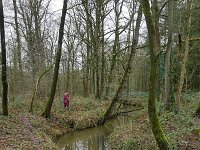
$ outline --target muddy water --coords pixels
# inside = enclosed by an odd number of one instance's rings
[[[123,126],[123,124],[130,123],[130,116],[126,116],[122,115],[124,116],[119,116],[118,118],[107,121],[104,125],[92,128],[82,130],[71,133],[63,136],[58,140],[57,145],[60,150],[109,150],[111,149],[107,138],[113,131],[115,127],[119,126]]]
[[[110,150],[110,147],[108,141],[106,137],[112,132],[112,129],[104,126],[99,126],[101,127],[90,128],[92,129],[86,129],[79,131],[74,132],[70,134],[68,134],[60,138],[57,144],[58,148],[61,150]]]

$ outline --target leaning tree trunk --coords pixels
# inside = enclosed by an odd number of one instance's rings
[[[44,71],[43,72],[38,78],[34,89],[33,90],[32,98],[31,99],[31,103],[29,111],[30,112],[32,113],[33,111],[33,103],[35,98],[39,83],[40,83],[40,81],[45,74],[54,66],[52,65],[50,66]]]
[[[153,20],[152,15],[150,9],[150,5],[148,0],[141,0],[143,6],[143,10],[147,26],[148,32],[149,43],[150,53],[151,72],[150,75],[149,95],[148,106],[148,110],[150,121],[152,128],[153,133],[158,145],[161,150],[167,150],[169,149],[169,145],[167,140],[161,127],[157,112],[156,103],[157,103],[156,96],[156,91],[158,75],[158,54],[160,50],[159,51],[158,41],[158,37],[156,37],[156,36],[159,31],[156,27],[155,29],[155,23],[153,23]],[[157,15],[157,2],[158,1],[154,0],[155,15]],[[157,19],[153,19],[156,21],[156,20],[159,21]]]
[[[135,32],[133,32],[134,35],[133,36],[131,48],[131,53],[129,57],[128,63],[126,68],[122,79],[119,87],[118,88],[116,93],[110,105],[106,111],[103,117],[99,122],[101,124],[105,123],[105,121],[109,118],[116,103],[119,99],[123,89],[124,85],[126,82],[131,72],[132,65],[135,54],[136,49],[138,41],[139,36],[139,32],[140,26],[142,15],[142,10],[140,6],[138,13],[138,15],[136,23]]]
[[[8,91],[7,75],[6,60],[6,52],[5,37],[4,22],[4,18],[3,7],[2,0],[0,0],[0,24],[1,40],[2,56],[2,83],[3,89],[2,106],[3,114],[4,116],[8,116],[8,97],[7,99]]]
[[[192,17],[191,19],[191,12],[193,0],[187,0],[187,21],[186,32],[185,47],[185,51],[183,60],[181,68],[180,78],[177,90],[176,99],[176,106],[175,111],[178,112],[179,112],[180,106],[180,97],[182,90],[184,82],[186,72],[186,68],[189,52],[189,45],[190,35],[191,21]]]
[[[56,55],[56,59],[54,71],[53,81],[52,83],[50,96],[48,102],[46,106],[46,108],[42,115],[43,116],[47,118],[49,118],[50,117],[51,109],[53,102],[55,94],[57,82],[58,79],[59,67],[60,60],[62,47],[62,42],[64,31],[64,27],[65,19],[67,8],[67,0],[64,0],[63,5],[61,20],[59,32],[58,47]]]

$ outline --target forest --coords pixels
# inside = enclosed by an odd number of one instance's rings
[[[1,63],[0,70],[0,150],[16,149],[31,150],[57,150],[148,150],[200,150],[200,12],[200,0],[194,0],[0,0],[0,22],[1,44],[0,59]]]

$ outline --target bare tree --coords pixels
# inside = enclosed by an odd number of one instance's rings
[[[4,20],[4,16],[3,7],[2,0],[0,0],[0,27],[1,37],[1,41],[2,57],[2,83],[3,89],[2,106],[3,114],[4,116],[8,116],[8,99],[7,94],[8,96],[8,90],[7,75],[6,58],[6,52],[5,37]]]
[[[16,0],[13,0],[14,12],[15,18],[14,16],[15,20],[15,27],[17,39],[16,42],[17,40],[17,56],[18,64],[18,68],[21,74],[22,73],[23,73],[22,67],[21,52],[21,43],[20,39],[19,26],[18,20],[17,7]]]
[[[26,67],[31,69],[32,74],[34,82],[35,81],[40,69],[42,69],[46,68],[45,57],[45,40],[44,42],[46,29],[45,24],[43,27],[42,25],[44,21],[45,23],[45,18],[47,14],[48,8],[51,0],[46,1],[42,0],[37,0],[27,1],[19,0],[19,7],[18,11],[20,20],[21,30],[23,36],[27,44],[27,58],[29,62]]]
[[[115,38],[112,50],[112,58],[110,68],[108,79],[108,82],[106,88],[105,98],[107,99],[108,97],[109,92],[111,83],[112,83],[113,79],[113,73],[115,66],[116,62],[117,52],[118,52],[120,48],[119,35],[120,35],[119,32],[119,22],[120,14],[122,13],[123,1],[120,5],[119,0],[116,0],[114,3],[115,19]]]
[[[53,102],[56,90],[57,82],[58,78],[59,68],[60,61],[62,49],[62,43],[64,31],[65,18],[67,10],[67,0],[64,0],[63,4],[61,20],[59,31],[58,47],[56,55],[55,65],[54,70],[54,74],[52,83],[50,96],[48,102],[44,111],[42,115],[43,116],[47,118],[49,118],[50,117],[51,109]]]
[[[142,11],[141,4],[138,11],[138,18],[137,16],[136,26],[133,32],[133,34],[131,46],[131,53],[129,57],[129,58],[125,71],[123,75],[123,77],[117,90],[113,99],[112,100],[112,101],[105,113],[103,117],[100,121],[100,123],[104,123],[111,115],[112,111],[113,110],[116,103],[122,98],[121,96],[123,91],[123,87],[127,80],[131,72],[133,62],[136,50],[137,44],[138,44],[139,34],[140,25],[142,16]]]

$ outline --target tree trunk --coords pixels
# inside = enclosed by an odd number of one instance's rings
[[[172,97],[174,96],[170,96],[170,94],[174,93],[169,91],[171,91],[170,89],[172,82],[171,84],[170,80],[171,82],[170,77],[171,79],[170,74],[171,76],[170,72],[170,68],[171,60],[170,62],[171,57],[172,41],[173,24],[174,7],[174,0],[170,0],[169,2],[168,11],[168,39],[166,51],[165,56],[165,71],[164,94],[165,109],[167,110],[171,110],[171,108],[173,105]]]
[[[72,54],[71,43],[70,44],[69,39],[67,43],[66,41],[68,52],[67,56],[67,60],[66,73],[67,73],[66,76],[66,89],[64,90],[69,91],[70,91],[70,87],[71,89],[70,84],[70,75],[71,77],[70,68],[70,61],[72,61],[71,58],[72,58]],[[67,36],[68,40],[70,36],[69,37],[69,33],[66,34],[68,34]]]
[[[133,33],[134,31],[134,25],[130,24],[129,28],[128,29],[127,39],[127,43],[126,44],[128,48],[126,49],[128,49],[127,52],[129,53],[130,52],[131,44],[131,28],[133,28]],[[125,87],[127,95],[128,97],[128,93],[130,92],[130,77],[128,77],[126,83]],[[133,3],[133,13],[134,11],[134,1]],[[134,33],[133,34],[134,36]]]
[[[102,5],[101,7],[103,15],[102,13],[101,18],[101,24],[102,22],[101,27],[101,54],[102,52],[101,57],[101,81],[100,90],[100,94],[101,96],[104,90],[105,75],[105,58],[104,43],[105,43],[104,38],[104,16],[105,18],[104,10],[104,6]]]
[[[38,78],[34,89],[33,88],[33,92],[31,102],[30,108],[29,112],[33,112],[33,104],[34,100],[38,87],[38,86],[40,82],[40,81],[45,74],[54,66],[52,65],[48,67]]]
[[[188,58],[189,50],[190,50],[189,45],[190,36],[191,20],[192,18],[191,13],[193,12],[191,12],[193,0],[187,0],[187,17],[186,34],[185,47],[185,51],[183,61],[181,67],[180,79],[179,82],[176,95],[176,100],[175,104],[176,102],[175,111],[178,112],[179,112],[180,106],[180,97],[182,90],[184,82],[186,71],[186,67]]]
[[[19,89],[19,88],[23,88],[23,73],[21,57],[21,43],[19,29],[18,19],[17,8],[16,0],[13,0],[14,14],[15,24],[16,38],[17,38],[16,40],[17,46],[13,53],[14,53],[14,72],[13,79],[11,80],[15,80],[11,82],[14,82],[15,86],[13,84],[12,88],[13,92],[12,93],[13,100],[15,99],[14,97],[15,91],[16,93],[15,87]]]
[[[20,38],[19,27],[18,22],[17,9],[16,0],[13,0],[14,11],[15,17],[15,25],[16,29],[17,43],[17,53],[18,67],[20,68],[18,68],[21,74],[20,76],[22,77],[23,72],[22,68],[21,55],[21,43]]]
[[[95,28],[94,37],[95,39],[93,43],[94,43],[94,51],[95,67],[95,78],[96,76],[95,80],[96,86],[95,98],[100,99],[100,75],[99,70],[100,72],[100,68],[99,65],[100,67],[99,61],[100,63],[99,57],[100,53],[99,55],[101,45],[100,42],[101,41],[100,37],[101,33],[100,35],[101,29],[101,0],[95,0],[96,8],[96,13],[95,11],[96,19],[96,24]]]
[[[112,56],[110,68],[108,79],[107,86],[106,84],[106,89],[105,93],[106,92],[104,97],[106,98],[104,99],[108,99],[109,89],[110,91],[110,85],[112,84],[113,78],[113,72],[115,67],[116,61],[117,52],[119,49],[120,44],[119,43],[119,17],[122,11],[121,10],[122,5],[120,8],[120,11],[118,7],[119,7],[118,4],[119,1],[115,1],[115,9],[114,7],[115,13],[115,25],[116,23],[115,32],[115,38],[112,51]]]
[[[200,102],[196,111],[196,115],[199,116],[200,116]]]
[[[87,96],[89,95],[90,91],[89,88],[90,90],[90,65],[91,61],[90,63],[91,50],[90,39],[89,24],[89,20],[87,19],[89,19],[87,16],[86,21],[86,26],[87,40],[87,44],[86,42],[87,48],[86,63],[86,67],[85,80],[84,85],[85,83],[84,90],[84,96],[88,97]]]
[[[132,43],[131,48],[131,53],[129,57],[128,63],[125,70],[124,74],[116,93],[109,107],[105,113],[103,117],[99,122],[101,123],[105,123],[106,120],[110,117],[112,110],[114,107],[114,106],[118,100],[119,100],[122,93],[122,92],[124,85],[126,82],[131,72],[132,64],[133,64],[133,60],[134,58],[137,45],[139,36],[139,32],[140,26],[142,15],[142,10],[140,6],[138,13],[138,16],[136,24],[135,32],[132,33],[136,35],[133,35]]]
[[[143,10],[147,26],[148,32],[149,43],[150,53],[151,72],[150,75],[149,95],[148,106],[148,110],[150,121],[152,128],[152,130],[158,145],[161,150],[167,150],[169,149],[169,145],[167,140],[165,136],[161,127],[157,112],[156,103],[157,103],[156,98],[156,90],[158,78],[158,57],[159,49],[158,44],[159,44],[157,40],[158,38],[156,33],[160,32],[159,31],[154,25],[152,16],[150,9],[150,5],[148,0],[142,0]],[[157,6],[157,2],[158,1],[154,0],[155,9]],[[155,15],[157,16],[158,11],[154,11]],[[156,21],[158,21],[157,19],[153,19]]]
[[[8,116],[8,96],[7,98],[8,93],[8,89],[7,76],[6,59],[6,52],[5,37],[4,22],[4,18],[3,7],[2,0],[0,0],[0,27],[1,37],[1,41],[2,57],[2,83],[3,89],[2,106],[3,114],[4,116]]]
[[[93,18],[92,14],[91,9],[89,6],[89,1],[87,0],[82,0],[82,2],[86,15],[87,23],[87,27],[89,27],[89,29],[90,41],[87,42],[91,42],[91,46],[93,51],[91,51],[91,61],[93,60],[94,62],[93,67],[91,71],[92,71],[92,84],[90,84],[94,87],[91,87],[93,92],[94,95],[95,93],[95,98],[100,98],[100,82],[99,65],[99,58],[100,40],[100,34],[101,28],[100,30],[101,16],[101,3],[99,0],[95,0],[96,10],[95,14],[96,18],[95,17],[96,21],[97,22],[93,22],[92,18]],[[94,26],[93,28],[93,24],[95,24]]]
[[[64,31],[65,18],[67,9],[67,0],[64,0],[63,5],[61,20],[59,32],[58,47],[56,55],[56,58],[54,72],[53,81],[52,83],[50,96],[48,102],[46,106],[46,108],[42,115],[43,116],[47,118],[49,118],[50,117],[51,109],[53,102],[56,90],[57,80],[58,80],[59,66],[61,54],[62,46],[62,42]]]
[[[71,75],[72,73],[71,77],[72,81],[71,79],[71,92],[73,96],[74,94],[74,88],[75,74],[74,70],[75,68],[75,59],[76,55],[75,57],[75,51],[73,51],[72,54],[72,59],[71,64],[72,62],[71,71]]]

